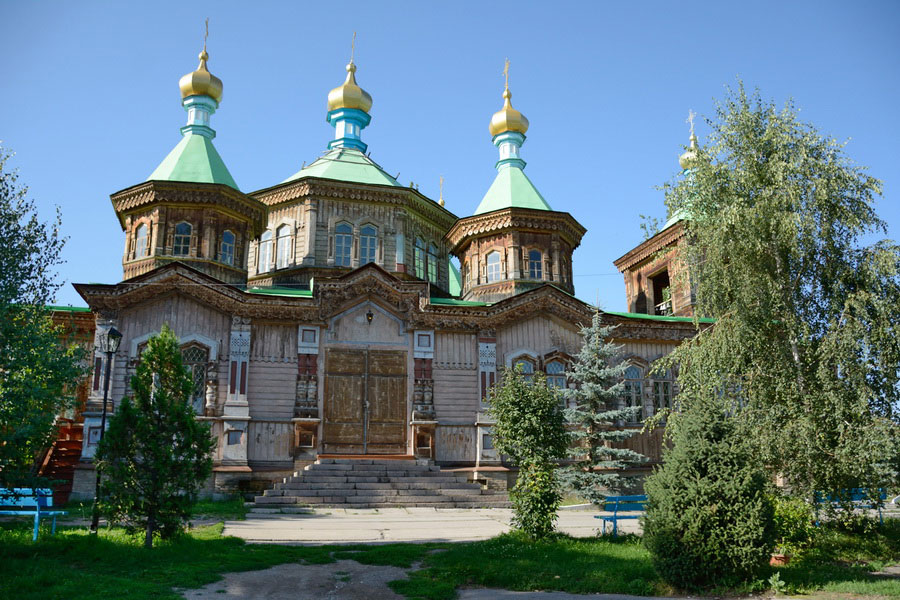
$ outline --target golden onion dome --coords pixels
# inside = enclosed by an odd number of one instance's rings
[[[352,60],[346,65],[347,75],[345,82],[340,86],[335,88],[329,92],[327,106],[329,111],[343,108],[350,109],[357,109],[365,112],[369,111],[372,105],[372,97],[356,83],[355,76],[356,66]]]
[[[696,135],[692,132],[690,136],[689,148],[679,157],[679,163],[683,170],[695,166],[698,155],[699,148],[698,148]]]
[[[511,106],[511,93],[507,87],[503,93],[504,103],[503,107],[492,116],[489,127],[490,135],[495,136],[505,132],[512,131],[525,134],[529,126],[528,119],[520,112]]]
[[[193,95],[206,95],[212,97],[216,102],[220,102],[222,97],[223,87],[222,81],[217,77],[209,72],[207,66],[208,54],[205,48],[199,55],[200,62],[196,70],[183,76],[179,82],[181,93],[183,99]]]

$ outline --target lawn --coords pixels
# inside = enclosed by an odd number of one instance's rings
[[[466,585],[522,590],[555,590],[653,595],[674,593],[655,575],[650,558],[637,537],[574,539],[562,535],[546,542],[531,542],[511,533],[487,541],[461,544],[404,544],[307,547],[245,544],[242,540],[222,536],[223,524],[197,528],[176,540],[160,543],[150,551],[141,547],[140,540],[119,529],[102,529],[98,538],[89,537],[84,527],[62,527],[53,538],[45,530],[36,544],[31,542],[28,522],[0,522],[0,599],[161,598],[180,598],[173,588],[196,588],[217,581],[222,573],[261,569],[284,563],[324,564],[347,558],[366,564],[408,567],[419,560],[424,568],[410,573],[410,579],[392,582],[393,589],[407,597],[434,600],[455,598],[455,588]],[[870,572],[900,561],[900,521],[889,521],[885,527],[863,534],[852,534],[823,528],[813,548],[786,567],[769,570],[760,581],[729,593],[759,592],[769,588],[768,579],[777,572],[783,591],[805,593],[820,590],[832,593],[900,597],[900,580],[873,576]],[[232,513],[238,507],[211,506],[197,513]]]

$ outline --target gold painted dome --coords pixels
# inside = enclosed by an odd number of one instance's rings
[[[511,93],[507,87],[503,93],[504,103],[503,107],[492,116],[489,127],[490,135],[495,136],[501,133],[512,131],[520,133],[524,135],[530,125],[527,118],[520,112],[511,106]]]
[[[340,86],[335,88],[329,92],[328,97],[327,108],[330,111],[342,108],[351,109],[357,109],[368,113],[372,105],[372,97],[356,83],[355,76],[356,66],[352,61],[346,65],[347,75],[345,82]]]
[[[183,76],[179,82],[181,93],[183,99],[193,95],[206,95],[211,97],[217,102],[221,101],[223,89],[223,85],[220,79],[209,72],[207,66],[208,54],[205,48],[199,55],[200,62],[196,70]]]
[[[697,136],[692,132],[690,136],[689,148],[679,157],[679,163],[683,170],[693,167],[695,165],[698,154]]]

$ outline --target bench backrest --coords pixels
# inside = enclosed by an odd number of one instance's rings
[[[857,502],[869,501],[873,498],[868,489],[862,488],[854,488],[850,489],[842,490],[837,494],[826,495],[824,492],[819,491],[815,492],[815,499],[816,503],[838,503],[842,501]],[[876,491],[876,497],[882,500],[887,498],[886,490],[881,488]]]
[[[607,496],[603,503],[605,510],[613,512],[643,511],[646,509],[647,495],[630,495],[628,496]]]
[[[48,488],[39,488],[35,489],[29,488],[20,488],[8,489],[0,488],[0,507],[35,508],[45,508],[53,506],[52,490]]]

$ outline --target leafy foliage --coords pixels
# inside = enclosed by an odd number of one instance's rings
[[[814,518],[812,507],[802,499],[785,496],[778,496],[774,503],[774,524],[776,535],[776,549],[795,556],[812,542],[815,533]]]
[[[882,185],[846,157],[842,145],[799,120],[791,102],[781,109],[738,86],[717,107],[707,147],[701,151],[688,176],[665,187],[669,212],[688,214],[682,255],[695,287],[698,315],[717,318],[716,325],[682,345],[667,360],[679,366],[680,405],[687,406],[719,396],[742,408],[737,416],[746,438],[755,441],[756,460],[785,475],[796,492],[811,500],[814,491],[884,487],[898,464],[897,424],[900,420],[900,247],[888,240],[865,246],[862,239],[887,231],[873,209]],[[679,427],[676,414],[669,427]]]
[[[513,524],[532,538],[544,538],[553,531],[557,508],[562,498],[555,476],[556,461],[565,456],[568,440],[556,390],[548,386],[543,373],[537,372],[529,382],[520,371],[507,369],[503,372],[500,384],[491,389],[489,397],[490,415],[497,421],[493,428],[494,445],[498,452],[507,455],[520,468],[516,484],[509,494],[514,508]]]
[[[62,262],[59,256],[64,242],[58,232],[61,221],[59,213],[53,223],[40,222],[33,201],[27,198],[27,188],[19,186],[17,173],[6,168],[11,154],[0,148],[0,288],[0,487],[34,487],[48,484],[37,477],[36,456],[49,445],[54,435],[56,418],[71,401],[70,391],[82,370],[79,363],[83,353],[74,345],[66,346],[61,342],[62,332],[54,326],[46,306],[54,297],[59,286],[52,269]]]
[[[629,449],[612,447],[611,443],[623,441],[634,434],[636,430],[619,429],[616,424],[637,420],[642,407],[626,407],[623,400],[624,390],[623,375],[628,365],[620,360],[620,347],[606,341],[614,327],[601,325],[599,311],[593,317],[591,326],[582,328],[583,344],[573,364],[573,370],[567,373],[568,380],[575,383],[576,387],[563,390],[563,397],[572,402],[564,413],[573,442],[569,449],[569,456],[575,461],[561,471],[561,479],[580,496],[600,506],[608,492],[623,488],[623,482],[617,470],[646,461],[646,457]]]
[[[731,585],[754,578],[767,564],[774,541],[773,506],[765,474],[740,434],[735,422],[718,402],[704,404],[697,403],[680,415],[680,426],[673,437],[673,446],[664,455],[664,463],[645,482],[648,504],[643,526],[645,544],[653,556],[654,564],[663,580],[684,590],[713,585]]]
[[[169,327],[165,325],[160,333],[149,340],[131,384],[135,399],[125,398],[112,418],[97,453],[98,463],[103,469],[103,505],[111,520],[123,523],[128,530],[144,529],[146,546],[151,547],[154,534],[168,539],[180,532],[191,513],[191,506],[199,487],[211,473],[212,461],[210,454],[215,446],[208,425],[196,420],[189,398],[192,386],[191,378],[184,366],[177,339]]]

